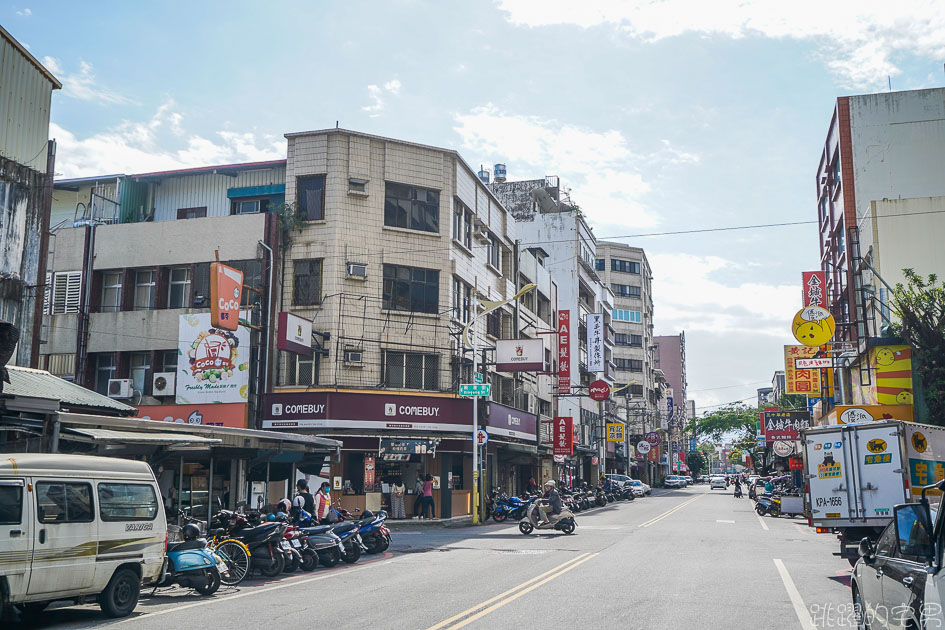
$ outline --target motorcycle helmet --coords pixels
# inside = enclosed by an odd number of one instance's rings
[[[268,522],[274,522],[276,519],[276,515],[272,513],[271,513],[266,516],[265,520]]]
[[[545,488],[546,487],[550,487],[553,488],[555,487],[555,483],[553,480],[549,480],[544,483]]]
[[[181,535],[184,541],[192,541],[198,538],[200,533],[198,526],[190,522],[181,529]]]
[[[283,498],[283,499],[279,501],[278,505],[281,512],[285,512],[288,513],[291,509],[291,502],[287,498]]]
[[[374,513],[369,510],[365,510],[361,515],[360,518],[361,520],[374,519],[375,517]]]

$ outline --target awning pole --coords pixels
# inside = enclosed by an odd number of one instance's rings
[[[267,460],[266,467],[266,482],[264,496],[267,507],[271,502],[269,500],[269,495],[270,473],[270,464],[271,464],[270,460]]]
[[[213,491],[213,472],[214,460],[211,454],[210,459],[209,471],[208,490],[207,522],[207,531],[209,532],[212,515]]]
[[[179,479],[179,490],[177,498],[177,507],[178,511],[177,518],[177,523],[179,527],[181,523],[181,514],[183,503],[182,499],[183,487],[183,483],[184,461],[183,455],[180,456]]]

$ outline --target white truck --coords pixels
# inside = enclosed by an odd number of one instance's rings
[[[838,533],[841,555],[854,564],[858,558],[857,547],[863,536],[875,540],[892,518],[894,506],[914,500],[921,491],[921,487],[945,479],[945,428],[909,422],[889,421],[815,427],[802,431],[805,476],[811,526],[832,529]],[[942,497],[929,497],[933,501]]]

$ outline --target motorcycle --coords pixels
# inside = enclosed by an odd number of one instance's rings
[[[781,500],[779,496],[763,495],[757,499],[755,506],[756,513],[760,516],[771,515],[769,516],[778,517],[781,513]]]
[[[212,519],[214,526],[225,529],[228,535],[244,543],[249,549],[251,553],[251,561],[250,568],[258,570],[266,577],[274,577],[284,571],[286,560],[286,548],[290,544],[283,538],[288,527],[286,523],[270,522],[263,522],[255,526],[251,525],[246,515],[226,510],[220,510]],[[255,521],[259,520],[259,515],[249,515]]]
[[[206,539],[199,537],[199,529],[196,524],[188,523],[180,531],[183,540],[179,542],[171,542],[167,544],[165,559],[156,587],[167,587],[175,584],[194,589],[204,595],[211,595],[219,589],[221,582],[221,575],[228,575],[229,570],[223,560],[212,549],[208,548]]]
[[[534,501],[534,497],[528,497],[524,499],[517,497],[509,497],[504,494],[499,494],[495,500],[492,516],[496,522],[502,522],[509,518],[515,520],[519,520],[523,518],[529,505]]]
[[[368,554],[377,554],[386,551],[391,542],[390,530],[384,524],[388,516],[387,512],[381,510],[376,515],[368,511],[362,512],[360,522],[360,535]]]
[[[743,496],[741,485],[736,485],[735,487],[734,494],[734,498],[742,498]]]
[[[562,509],[561,513],[556,515],[552,514],[549,515],[550,521],[539,521],[540,513],[538,506],[538,501],[531,503],[527,509],[525,518],[519,522],[519,529],[522,534],[529,535],[533,530],[548,529],[562,531],[566,534],[573,534],[577,525],[573,513],[566,509]]]

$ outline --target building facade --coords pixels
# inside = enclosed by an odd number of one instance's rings
[[[664,392],[662,426],[667,431],[671,452],[667,456],[667,463],[672,469],[676,468],[675,462],[685,463],[684,453],[688,450],[688,437],[684,431],[689,419],[689,407],[687,395],[686,354],[685,331],[677,335],[654,336],[654,367],[661,372],[665,380],[667,388]],[[677,459],[672,459],[674,453]]]

